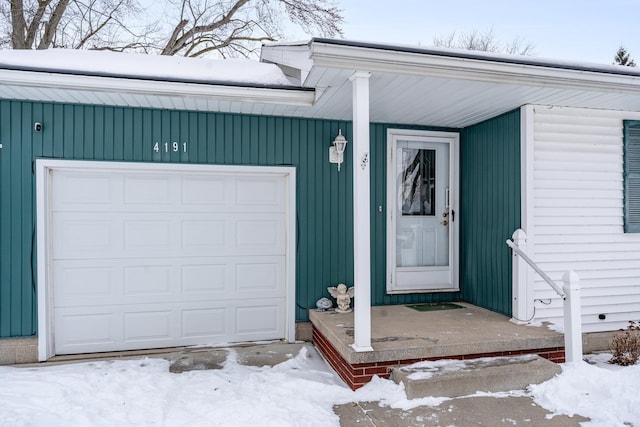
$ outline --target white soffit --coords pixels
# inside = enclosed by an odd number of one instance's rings
[[[311,106],[316,95],[313,90],[291,87],[255,87],[248,85],[219,84],[202,82],[186,82],[151,79],[118,77],[9,69],[0,69],[0,98],[26,100],[140,107],[169,108],[209,111],[219,111],[220,105],[226,102],[259,104],[258,110],[269,104],[277,104],[283,114],[291,110],[291,106]]]
[[[308,87],[323,88],[323,94],[308,112],[315,117],[335,119],[349,119],[351,110],[351,89],[347,79],[356,70],[371,71],[371,122],[430,125],[452,127],[464,127],[512,110],[526,104],[536,104],[617,110],[640,111],[640,72],[605,65],[558,63],[533,58],[446,50],[442,49],[397,48],[393,46],[362,44],[356,42],[315,39],[309,45],[314,66],[303,84]]]

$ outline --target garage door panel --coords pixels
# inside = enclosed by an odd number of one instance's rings
[[[236,289],[240,296],[248,294],[269,296],[269,292],[280,294],[284,291],[284,286],[285,280],[284,276],[285,270],[285,264],[284,257],[271,257],[257,260],[252,258],[237,262],[235,265],[235,279]]]
[[[54,257],[58,258],[78,254],[94,254],[109,253],[115,248],[121,247],[121,243],[116,240],[122,235],[117,228],[119,225],[108,218],[88,218],[85,216],[79,216],[69,215],[64,217],[53,214],[53,243]]]
[[[143,258],[68,260],[54,261],[54,307],[111,306],[126,304],[201,301],[227,301],[239,298],[270,298],[276,295],[284,296],[286,285],[285,271],[286,267],[284,256],[273,256],[263,257],[246,256],[242,257],[151,258]]]
[[[280,217],[274,218],[264,218],[259,220],[248,218],[244,218],[236,220],[236,232],[235,241],[237,249],[246,250],[251,250],[259,252],[265,247],[270,252],[277,248],[282,254],[284,250],[285,237],[284,230],[285,225],[284,218]]]
[[[246,213],[259,212],[286,212],[285,175],[268,176],[260,175],[250,176],[214,175],[207,176],[201,173],[192,173],[172,174],[168,173],[154,174],[136,172],[106,173],[91,171],[66,171],[62,173],[57,173],[52,181],[53,192],[59,196],[53,200],[52,210],[56,212],[63,211],[83,212],[118,211],[136,212],[159,211],[208,212],[213,211]]]
[[[195,298],[201,298],[205,297],[209,294],[219,295],[228,292],[228,286],[234,279],[232,270],[229,264],[222,262],[224,260],[216,259],[207,264],[204,260],[202,264],[197,264],[192,260],[180,267],[181,277],[181,292],[185,295],[194,295]]]
[[[125,206],[134,205],[144,205],[146,210],[150,206],[156,207],[160,207],[164,205],[168,207],[176,196],[174,194],[176,190],[171,188],[174,184],[175,179],[165,175],[147,175],[137,176],[125,176],[123,179],[123,188],[122,201]]]
[[[287,230],[290,213],[287,207],[288,177],[282,173],[226,173],[179,170],[138,171],[115,168],[103,170],[97,165],[95,170],[54,170],[51,178],[52,192],[48,221],[51,225],[53,312],[53,339],[56,354],[63,354],[154,348],[283,338],[285,334],[287,279]]]
[[[145,213],[128,213],[124,212],[106,213],[89,212],[85,213],[60,212],[52,214],[52,220],[54,231],[54,259],[120,258],[125,257],[172,257],[247,255],[257,256],[266,255],[284,255],[286,251],[286,219],[284,214],[236,214],[231,217],[227,214],[217,213],[192,213],[188,214],[155,212]]]
[[[147,297],[170,296],[174,293],[172,283],[172,272],[173,266],[169,265],[156,265],[154,266],[146,265],[126,266],[123,269],[123,296],[125,300],[129,297],[142,296]]]
[[[56,331],[55,340],[56,349],[62,350],[75,347],[80,348],[87,346],[91,347],[102,346],[106,348],[114,345],[117,340],[122,337],[117,334],[118,330],[118,314],[111,311],[104,310],[102,312],[94,310],[87,312],[83,312],[76,310],[57,310],[55,318]]]
[[[171,325],[175,323],[172,318],[175,315],[173,310],[166,310],[144,311],[123,312],[123,342],[139,342],[162,341],[171,340],[175,334],[171,331]]]
[[[181,334],[182,338],[200,339],[204,338],[224,340],[228,329],[228,324],[229,308],[225,307],[209,308],[201,308],[183,309],[181,312]]]
[[[54,181],[53,191],[62,196],[54,201],[54,210],[67,206],[85,206],[90,205],[94,208],[103,209],[114,202],[113,194],[114,190],[113,185],[117,185],[111,177],[104,175],[98,175],[87,173],[76,173],[65,175],[58,180]],[[63,193],[58,189],[64,189]]]
[[[112,299],[119,293],[117,287],[119,282],[115,276],[119,272],[106,262],[105,263],[76,265],[78,264],[66,265],[54,264],[54,275],[53,282],[57,285],[54,289],[54,302],[59,301],[63,302],[80,303],[89,299],[100,301]]]
[[[172,237],[172,230],[175,226],[172,222],[171,217],[166,219],[147,219],[123,220],[124,237],[123,242],[123,248],[126,252],[141,251],[151,251],[155,253],[173,250],[172,245],[176,239]],[[144,252],[137,252],[141,254]]]
[[[238,256],[245,255],[284,255],[286,247],[285,218],[282,214],[236,214],[232,219],[226,215],[210,215],[210,219],[184,219],[182,229],[182,240],[181,245],[185,255],[223,256],[228,255]]]
[[[215,208],[218,211],[228,205],[233,203],[235,191],[234,184],[234,178],[230,176],[209,176],[198,175],[194,176],[186,176],[181,179],[182,191],[182,204],[190,208],[199,207],[207,209]]]
[[[182,221],[182,231],[181,240],[182,248],[186,249],[211,251],[215,252],[222,251],[233,244],[233,237],[229,230],[229,225],[227,219],[221,218],[217,220],[201,219],[192,219]]]
[[[235,198],[238,207],[246,211],[254,211],[256,210],[272,212],[284,212],[285,186],[283,185],[284,177],[238,177],[236,180],[236,193]]]
[[[55,345],[58,354],[66,354],[120,350],[144,349],[190,345],[201,345],[258,340],[281,339],[284,323],[285,304],[282,298],[240,300],[209,302],[197,301],[179,304],[169,303],[163,305],[153,304],[142,304],[122,305],[109,310],[96,310],[89,307],[58,308],[55,315],[56,328]]]
[[[280,300],[268,300],[261,301],[259,305],[243,305],[235,307],[235,335],[245,340],[268,339],[276,339],[280,333],[284,325],[284,308]]]

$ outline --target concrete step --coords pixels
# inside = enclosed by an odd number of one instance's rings
[[[409,399],[431,396],[442,397],[455,397],[466,396],[479,392],[494,392],[524,389],[531,384],[536,384],[549,380],[561,372],[560,366],[555,363],[536,355],[525,355],[521,356],[486,358],[463,360],[445,360],[429,362],[420,362],[410,365],[393,369],[391,377],[396,383],[403,383]]]

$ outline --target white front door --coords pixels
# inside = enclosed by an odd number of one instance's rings
[[[458,290],[457,259],[457,243],[459,216],[457,211],[458,189],[457,161],[458,157],[458,133],[388,130],[388,191],[387,210],[388,214],[387,247],[387,293],[408,293]]]

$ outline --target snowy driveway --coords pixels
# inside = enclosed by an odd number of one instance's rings
[[[232,350],[222,369],[191,371],[178,374],[169,373],[169,362],[158,357],[133,360],[100,361],[31,368],[0,367],[0,426],[7,426],[302,426],[338,426],[340,421],[333,409],[334,405],[355,402],[378,402],[382,405],[407,410],[420,406],[436,406],[449,399],[442,398],[407,399],[402,387],[388,380],[377,379],[354,393],[337,378],[311,345],[306,345],[299,354],[273,367],[244,366],[238,363]],[[561,375],[543,384],[532,387],[530,392],[517,392],[511,395],[532,396],[538,404],[552,411],[569,415],[580,414],[593,420],[586,426],[640,425],[640,400],[637,387],[640,382],[640,365],[620,369],[607,369],[601,360],[596,366],[585,363],[566,367]]]

